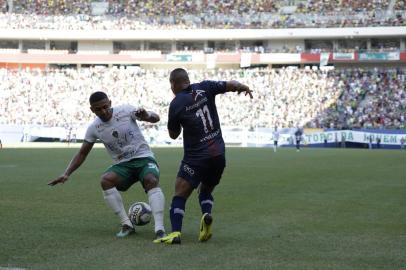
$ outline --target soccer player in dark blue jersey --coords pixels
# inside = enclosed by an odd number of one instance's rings
[[[301,151],[300,150],[300,143],[302,139],[302,135],[303,133],[301,128],[299,127],[298,126],[294,134],[295,135],[296,145],[297,152]]]
[[[199,187],[199,201],[202,213],[199,237],[199,241],[203,242],[209,240],[212,234],[211,229],[213,219],[211,214],[214,200],[212,193],[215,187],[219,183],[226,164],[225,157],[225,148],[215,101],[215,95],[227,92],[234,92],[243,93],[253,98],[252,92],[248,86],[235,81],[203,81],[199,83],[191,84],[186,70],[178,68],[171,72],[170,77],[171,88],[175,96],[169,107],[168,131],[171,138],[176,139],[180,134],[183,128],[184,157],[180,165],[175,184],[175,193],[171,203],[170,214],[172,233],[160,239],[153,241],[156,243],[181,244],[181,232],[186,202],[193,190]]]

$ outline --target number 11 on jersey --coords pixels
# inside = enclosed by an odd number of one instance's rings
[[[205,133],[208,133],[209,131],[209,130],[207,126],[207,122],[209,123],[210,129],[211,130],[213,130],[214,129],[213,124],[213,122],[211,118],[209,110],[207,106],[208,105],[204,105],[203,109],[201,109],[197,110],[196,115],[198,117],[200,117],[203,123]]]

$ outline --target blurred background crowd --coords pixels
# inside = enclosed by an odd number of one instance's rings
[[[143,0],[68,1],[64,0],[0,0],[0,29],[108,30],[175,29],[215,28],[220,29],[260,28],[267,29],[282,28],[382,26],[406,26],[406,0],[284,0],[280,1],[264,0],[198,0],[194,1],[166,0],[159,1]],[[253,128],[260,127],[291,127],[302,126],[312,128],[404,128],[406,103],[405,82],[406,69],[401,65],[397,68],[338,68],[329,70],[288,68],[273,69],[267,68],[195,70],[189,70],[192,83],[206,79],[219,80],[238,80],[254,89],[255,99],[251,101],[245,97],[228,94],[216,98],[223,125]],[[18,70],[0,69],[0,124],[59,126],[85,125],[95,116],[89,111],[88,97],[92,92],[101,90],[107,92],[115,105],[122,103],[128,103],[155,111],[161,115],[161,125],[166,125],[167,110],[173,95],[170,90],[167,69],[144,69],[137,67],[96,67],[86,68],[49,68],[45,70],[27,69]],[[319,53],[333,50],[333,43],[323,44],[323,40],[308,40],[309,48],[265,48],[263,44],[240,45],[242,51],[293,53],[306,50],[312,53]],[[341,52],[350,52],[366,50],[391,51],[399,52],[402,46],[390,39],[386,41],[372,39],[369,47],[362,42],[362,47],[350,39],[337,41]],[[17,45],[19,53],[23,44]],[[184,51],[189,48],[180,46]]]
[[[306,27],[346,27],[369,26],[393,26],[406,25],[406,0],[361,0],[357,1],[343,0],[307,0],[303,1],[287,0],[282,1],[262,0],[203,0],[191,1],[169,0],[156,1],[152,0],[111,0],[102,2],[87,0],[82,1],[50,0],[41,1],[35,0],[24,0],[18,1],[0,0],[0,28],[27,29],[60,29],[82,30],[86,29],[111,30],[168,29],[179,28],[183,29],[204,28],[283,28]]]
[[[290,127],[301,126],[313,128],[405,128],[406,96],[405,82],[406,69],[338,69],[326,71],[311,69],[284,68],[280,69],[254,68],[245,69],[189,70],[191,82],[197,82],[205,79],[218,80],[237,80],[250,86],[254,91],[254,100],[231,93],[218,96],[216,100],[223,125],[253,128],[258,127]],[[94,117],[89,108],[88,97],[92,92],[100,90],[107,92],[114,105],[127,103],[155,111],[161,115],[161,125],[166,125],[168,106],[173,97],[168,79],[169,70],[163,69],[120,68],[95,67],[78,69],[30,70],[14,71],[0,68],[0,107],[4,113],[0,115],[0,124],[36,124],[46,126],[87,125]]]

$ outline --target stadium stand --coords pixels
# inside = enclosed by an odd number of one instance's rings
[[[327,1],[319,0],[297,1],[244,1],[240,0],[226,1],[203,0],[199,1],[155,1],[151,0],[137,1],[111,1],[99,3],[91,1],[13,1],[12,8],[3,0],[1,5],[0,28],[27,29],[59,29],[82,30],[86,29],[111,30],[165,29],[172,28],[190,29],[201,28],[282,28],[305,27],[343,27],[405,25],[405,16],[404,1],[400,0],[348,1]]]
[[[95,116],[88,110],[87,98],[93,91],[105,90],[114,101],[124,100],[136,106],[142,99],[142,105],[160,113],[162,128],[166,125],[167,108],[172,96],[168,81],[169,68],[175,66],[188,66],[192,82],[207,78],[222,80],[236,79],[251,86],[257,95],[254,103],[243,98],[231,99],[227,94],[218,98],[220,112],[224,127],[242,126],[250,129],[278,127],[295,127],[347,129],[367,128],[404,129],[406,108],[405,89],[406,36],[402,30],[406,24],[405,0],[338,1],[315,0],[295,1],[236,0],[160,1],[147,0],[65,1],[0,0],[0,56],[0,78],[3,82],[0,86],[0,125],[38,125],[46,127],[84,126]],[[335,65],[334,69],[319,69],[326,65]]]
[[[256,102],[250,102],[243,98],[236,99],[226,95],[219,97],[219,112],[222,116],[223,125],[232,127],[235,123],[252,128],[259,127],[293,127],[297,125],[315,128],[403,128],[405,123],[404,114],[406,108],[405,69],[365,69],[357,68],[326,71],[288,68],[278,69],[250,69],[191,70],[190,73],[191,81],[199,81],[208,78],[226,80],[237,79],[251,86],[256,93]],[[94,67],[96,68],[68,69],[58,69],[45,71],[35,70],[12,71],[0,68],[0,78],[2,82],[0,89],[1,97],[0,106],[6,112],[0,116],[0,124],[35,124],[47,126],[63,126],[67,124],[86,125],[93,117],[88,108],[86,97],[96,90],[103,90],[109,93],[113,101],[125,100],[129,103],[139,104],[141,99],[143,105],[158,112],[162,116],[167,115],[167,109],[172,97],[168,81],[168,70],[162,69],[145,70],[138,68],[116,68]],[[165,125],[166,117],[162,117],[161,125]],[[68,99],[66,93],[70,93]]]

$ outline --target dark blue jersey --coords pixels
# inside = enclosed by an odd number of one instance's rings
[[[302,130],[301,129],[297,129],[295,133],[296,140],[299,141],[302,139]]]
[[[184,160],[189,162],[193,162],[224,154],[225,152],[225,147],[223,139],[218,115],[215,102],[215,95],[226,92],[226,81],[203,81],[199,83],[192,84],[187,88],[177,94],[170,104],[168,122],[168,129],[176,132],[183,128]]]

